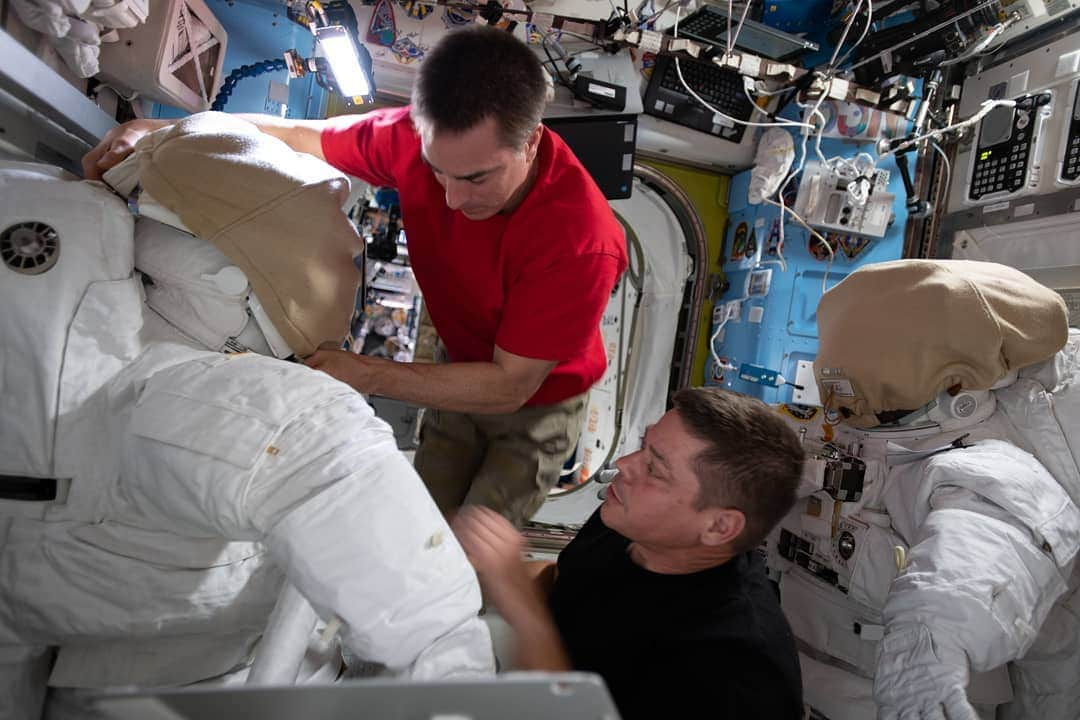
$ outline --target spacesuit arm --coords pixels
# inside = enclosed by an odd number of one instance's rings
[[[1054,601],[1062,594],[1080,537],[1080,513],[1055,480],[1033,457],[1006,443],[990,441],[935,457],[922,468],[916,499],[915,533],[903,572],[894,580],[884,611],[887,633],[879,648],[874,694],[882,717],[889,718],[916,711],[915,716],[967,717],[970,708],[963,696],[970,670],[988,671],[1022,655],[1034,640]]]
[[[135,119],[112,128],[99,143],[82,158],[83,176],[89,180],[100,180],[106,171],[117,165],[132,153],[138,140],[150,132],[172,125],[178,121],[154,119]],[[321,134],[327,123],[323,120],[301,120],[283,119],[268,115],[256,114],[242,114],[237,116],[255,125],[262,132],[282,141],[295,151],[309,154],[326,161],[322,149]]]

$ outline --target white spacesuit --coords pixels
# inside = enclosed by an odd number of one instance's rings
[[[340,619],[342,640],[354,653],[416,679],[493,673],[490,637],[477,613],[481,601],[475,575],[447,525],[407,460],[397,450],[392,432],[353,389],[306,366],[249,352],[226,354],[217,350],[311,344],[342,341],[351,307],[329,308],[357,275],[351,256],[361,243],[339,209],[348,181],[323,164],[265,162],[284,146],[250,127],[225,128],[252,161],[248,170],[194,163],[173,173],[152,146],[140,144],[140,167],[181,182],[185,176],[256,172],[233,193],[218,239],[236,258],[195,237],[148,219],[133,220],[124,202],[102,185],[66,179],[46,166],[0,163],[0,560],[0,718],[37,718],[46,684],[63,688],[184,684],[227,674],[249,663],[285,579],[296,587],[324,620]],[[212,126],[197,118],[170,131],[178,146]],[[265,285],[259,322],[246,306],[254,275]],[[251,230],[274,246],[276,258],[261,260]],[[276,224],[299,251],[284,255],[282,236],[266,235]],[[336,318],[336,336],[318,335],[325,314]],[[320,290],[299,296],[282,289],[306,286],[315,278]],[[294,235],[301,223],[319,238]],[[279,211],[299,216],[293,221],[274,218]],[[237,160],[232,151],[208,162]]]
[[[814,366],[825,409],[782,406],[811,453],[796,507],[769,539],[770,566],[780,577],[782,602],[799,644],[805,698],[817,714],[830,720],[1024,718],[1071,720],[1080,717],[1080,577],[1072,572],[1080,542],[1080,479],[1075,452],[1080,446],[1080,332],[1068,330],[1062,299],[1017,270],[988,263],[911,260],[861,268],[824,295],[817,312],[821,346]]]

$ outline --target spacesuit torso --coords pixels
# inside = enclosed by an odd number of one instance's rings
[[[937,649],[942,658],[954,651],[971,672],[967,698],[978,711],[989,714],[1000,704],[1008,717],[1073,718],[1080,712],[1074,679],[1076,656],[1080,647],[1074,610],[1060,611],[1043,625],[1053,605],[1075,602],[1076,579],[1069,581],[1080,540],[1080,478],[1065,430],[1080,426],[1080,333],[1072,330],[1069,343],[1054,359],[1021,371],[1018,381],[1002,389],[956,399],[934,427],[865,431],[838,425],[827,429],[820,408],[780,407],[805,442],[809,456],[796,507],[774,532],[768,544],[770,569],[779,577],[783,605],[799,644],[806,700],[823,718],[851,720],[879,717],[877,705],[893,691],[888,680],[907,657],[883,641],[888,635],[926,626],[936,641],[944,637],[953,645]],[[1060,642],[1046,652],[1059,657],[1051,662],[1039,657],[1048,637],[1056,635],[1074,649],[1069,659]],[[917,693],[908,672],[906,692]],[[1005,666],[1026,653],[1024,661]]]
[[[147,304],[143,278],[133,268],[143,264],[177,270],[177,278],[157,270],[146,290],[156,306],[188,300],[181,314],[189,320],[216,313],[212,327],[228,327],[233,299],[214,283],[228,259],[203,241],[144,218],[134,222],[123,202],[102,186],[69,180],[42,166],[4,164],[0,166],[0,256],[3,260],[0,372],[4,399],[0,409],[0,698],[0,717],[36,717],[46,683],[61,687],[186,684],[226,673],[248,664],[286,576],[325,620],[336,617],[343,621],[342,639],[355,653],[419,679],[493,671],[488,632],[476,615],[480,600],[475,576],[444,520],[396,444],[391,431],[352,388],[299,364],[253,354],[212,352]],[[241,310],[227,335],[248,337],[249,314]],[[185,272],[161,258],[187,258]],[[183,291],[209,281],[209,295]]]

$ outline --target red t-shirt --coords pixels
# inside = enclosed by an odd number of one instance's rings
[[[412,267],[434,324],[453,362],[492,362],[495,344],[515,355],[559,362],[526,405],[551,405],[586,391],[602,376],[607,363],[599,324],[615,282],[627,265],[624,231],[598,187],[561,138],[545,127],[538,152],[539,171],[533,187],[514,212],[475,222],[446,206],[444,190],[421,157],[421,144],[406,107],[373,111],[362,116],[341,117],[322,133],[321,144],[327,163],[374,185],[397,187]]]

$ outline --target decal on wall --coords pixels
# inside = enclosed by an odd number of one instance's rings
[[[779,218],[773,218],[767,237],[766,250],[766,254],[771,257],[777,257],[782,251],[782,244],[780,234],[780,223]]]
[[[395,42],[397,33],[393,7],[390,0],[378,0],[372,13],[366,37],[367,41],[390,48]]]
[[[828,100],[821,104],[820,111],[825,115],[824,137],[864,140],[876,140],[882,137],[890,138],[903,136],[907,133],[910,123],[905,117],[892,113],[851,103]]]
[[[422,59],[425,53],[425,48],[415,44],[409,36],[402,36],[397,39],[390,48],[396,59],[403,64],[408,64],[418,59]]]
[[[844,235],[839,240],[840,249],[849,260],[854,259],[864,251],[870,244],[871,238],[863,236]]]
[[[815,260],[822,261],[827,261],[830,257],[829,247],[831,248],[833,256],[838,248],[839,240],[837,233],[828,233],[824,236],[828,246],[813,235],[808,235],[807,242],[807,248],[809,253]]]
[[[742,222],[736,227],[733,238],[730,259],[733,262],[743,259],[746,255],[749,237],[749,226],[746,222]]]
[[[434,6],[417,0],[398,0],[398,4],[403,8],[408,16],[415,19],[422,20],[434,10]]]

